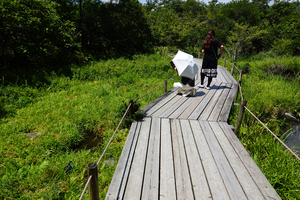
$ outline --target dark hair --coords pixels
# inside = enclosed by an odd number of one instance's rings
[[[216,40],[215,35],[215,31],[213,30],[209,30],[207,35],[204,41],[204,48],[206,49],[210,48],[210,43],[215,43]]]

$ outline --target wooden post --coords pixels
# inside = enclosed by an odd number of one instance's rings
[[[99,200],[99,191],[98,178],[97,163],[90,163],[87,165],[88,173],[88,178],[91,174],[92,176],[92,177],[89,184],[89,199],[92,200]]]
[[[132,117],[134,113],[133,108],[133,104],[134,100],[132,99],[133,98],[129,99],[129,105],[131,102],[131,105],[129,109],[129,117]]]
[[[165,82],[164,87],[164,93],[168,92],[167,91],[167,81],[169,80],[165,79],[164,84]]]
[[[242,70],[240,70],[240,74],[238,82],[238,89],[235,96],[235,100],[237,100],[238,95],[240,87],[241,87],[242,77]]]
[[[225,64],[226,66],[226,58],[224,58],[224,67],[226,70]]]
[[[233,75],[235,64],[234,62],[231,70],[231,75]]]
[[[240,108],[236,124],[235,129],[234,133],[235,132],[236,135],[239,131],[239,129],[243,118],[245,107],[247,103],[247,100],[243,100],[242,103],[242,104]]]

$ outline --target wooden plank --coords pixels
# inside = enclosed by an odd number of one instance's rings
[[[188,120],[180,120],[181,124],[182,134],[183,137],[187,160],[188,162],[190,175],[195,199],[207,199],[211,198],[211,196],[208,184],[205,175],[200,159],[195,142],[191,128]]]
[[[226,100],[231,87],[231,84],[224,84],[226,85],[222,85],[219,89],[221,89],[223,91],[222,94],[216,103],[215,106],[212,111],[211,114],[207,120],[210,121],[217,121],[218,118]],[[227,105],[230,106],[232,105]]]
[[[227,200],[231,199],[229,197],[225,186],[219,171],[206,140],[203,132],[198,121],[194,120],[190,120],[190,122],[193,134],[201,160],[206,176],[207,181],[209,185],[212,196],[212,199],[217,200]]]
[[[217,90],[217,89],[221,83],[219,83],[221,82],[217,83],[211,87],[211,88],[207,94],[204,98],[198,105],[194,110],[190,116],[187,118],[193,120],[199,119],[198,118],[201,114],[212,97]]]
[[[182,110],[184,110],[177,118],[182,119],[187,119],[194,110],[203,99],[208,92],[209,91],[202,88],[200,89],[198,89],[196,94],[192,99],[191,97],[189,102],[189,100],[182,106]],[[179,112],[181,111],[179,108],[177,112]],[[175,117],[172,116],[172,118],[175,118]],[[178,113],[174,113],[174,115],[176,114]]]
[[[226,79],[226,83],[232,83],[232,81],[230,77],[228,76],[229,74],[225,72],[228,72],[227,69],[226,69],[223,67],[219,67],[220,71],[222,71],[222,74],[225,79]]]
[[[106,196],[106,200],[114,200],[121,199],[123,195],[131,165],[131,162],[134,154],[134,150],[137,142],[141,125],[141,122],[134,122],[131,126],[130,130],[128,135],[124,146],[115,171],[111,182]]]
[[[167,118],[178,118],[181,114],[181,119],[187,119],[187,118],[194,109],[199,103],[202,99],[203,97],[207,92],[208,91],[203,88],[198,88],[196,92],[196,95],[192,97],[189,97],[184,103],[179,106],[181,107],[176,108],[176,110]],[[187,115],[183,115],[183,112],[186,112]],[[205,85],[205,82],[204,83]]]
[[[237,82],[231,74],[227,69],[223,67],[224,76],[226,76],[226,78],[230,84],[231,83],[238,84]]]
[[[200,59],[196,59],[194,58],[195,61],[197,65],[199,70],[198,69],[195,81],[195,85],[196,84],[200,83],[201,79],[200,72],[201,74],[202,64],[202,60]]]
[[[204,121],[199,121],[206,139],[216,163],[217,166],[228,192],[230,199],[240,200],[247,199],[242,188],[233,171],[228,161],[217,140],[208,122]]]
[[[160,139],[160,119],[158,118],[152,118],[151,130],[150,135],[148,149],[146,164],[145,168],[144,181],[143,187],[142,198],[140,199],[151,199],[155,200],[159,199],[159,167]]]
[[[152,117],[157,117],[159,116],[164,112],[171,106],[181,99],[182,97],[181,95],[177,95],[175,96],[168,102],[161,107],[152,114]]]
[[[151,118],[144,118],[144,120],[141,126],[139,137],[135,150],[135,153],[133,159],[129,176],[126,186],[125,193],[123,197],[123,199],[140,199],[141,197],[143,181],[144,174],[145,164],[147,153],[149,134],[150,132]]]
[[[174,88],[171,89],[171,90],[165,93],[161,96],[153,101],[149,104],[148,105],[141,109],[142,113],[146,116],[148,114],[146,114],[148,110],[149,110],[159,102],[161,101],[168,96],[174,93],[175,91],[176,93],[176,89]]]
[[[220,97],[223,91],[222,89],[219,89],[223,86],[225,86],[225,83],[222,83],[215,93],[211,99],[208,103],[207,105],[198,119],[199,120],[206,120],[208,119],[216,104],[216,103]]]
[[[231,87],[231,88],[225,102],[223,107],[219,115],[218,120],[218,121],[227,122],[228,117],[230,113],[231,108],[234,98],[235,95],[238,88],[239,87],[235,84],[234,83]]]
[[[167,110],[162,113],[159,117],[164,118],[165,118],[169,117],[172,113],[178,109],[178,107],[180,107],[183,103],[189,99],[189,97],[183,97],[181,96],[177,102],[169,107]]]
[[[171,131],[173,146],[174,167],[175,169],[175,181],[176,185],[177,199],[194,199],[188,168],[184,146],[182,139],[181,127],[180,126],[179,120],[171,120]]]
[[[231,129],[229,125],[225,122],[219,122],[219,124],[223,130],[228,140],[237,153],[239,157],[244,164],[252,178],[258,186],[258,187],[266,199],[275,200],[280,200],[281,198],[280,197],[271,185],[267,179],[256,164],[242,144]]]
[[[237,82],[226,68],[223,67],[222,70],[223,70],[223,74],[225,77],[228,83],[232,83],[237,84]]]
[[[219,142],[220,145],[230,164],[230,165],[234,172],[248,199],[263,200],[265,199],[257,186],[250,175],[240,159],[234,149],[231,145],[218,123],[219,122],[209,122],[210,125],[215,134],[216,137]]]
[[[223,74],[223,71],[220,69],[223,67],[218,65],[217,70],[218,68],[218,73],[217,77],[219,78],[221,82],[227,83],[227,81]]]
[[[173,92],[169,95],[157,103],[147,111],[145,112],[144,113],[145,116],[150,116],[160,108],[165,105],[165,104],[171,100],[177,95],[177,91],[175,92]]]
[[[169,119],[162,119],[161,124],[161,143],[160,172],[160,199],[165,199],[167,200],[172,199],[176,199],[176,192],[175,183],[173,159],[172,142],[171,138],[170,121]]]
[[[178,118],[189,106],[194,102],[196,97],[193,97],[189,98],[182,104],[169,116],[167,117],[170,119]]]

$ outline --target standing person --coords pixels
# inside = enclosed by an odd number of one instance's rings
[[[217,75],[217,70],[218,60],[221,56],[223,52],[224,48],[224,47],[220,41],[216,38],[215,37],[215,31],[213,30],[209,30],[207,35],[204,41],[204,43],[202,47],[202,53],[204,54],[204,58],[202,63],[201,76],[201,84],[197,86],[200,87],[205,87],[205,89],[209,90],[210,88],[209,87],[213,77],[214,79]],[[205,76],[208,77],[208,81],[207,86],[203,86],[205,85],[203,84]],[[218,51],[218,46],[221,50],[221,53],[217,55]]]

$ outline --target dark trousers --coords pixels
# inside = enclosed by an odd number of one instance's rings
[[[202,86],[204,81],[205,75],[205,73],[201,73],[201,84]],[[212,77],[208,77],[208,80],[207,87],[209,87],[211,82],[212,82]]]

